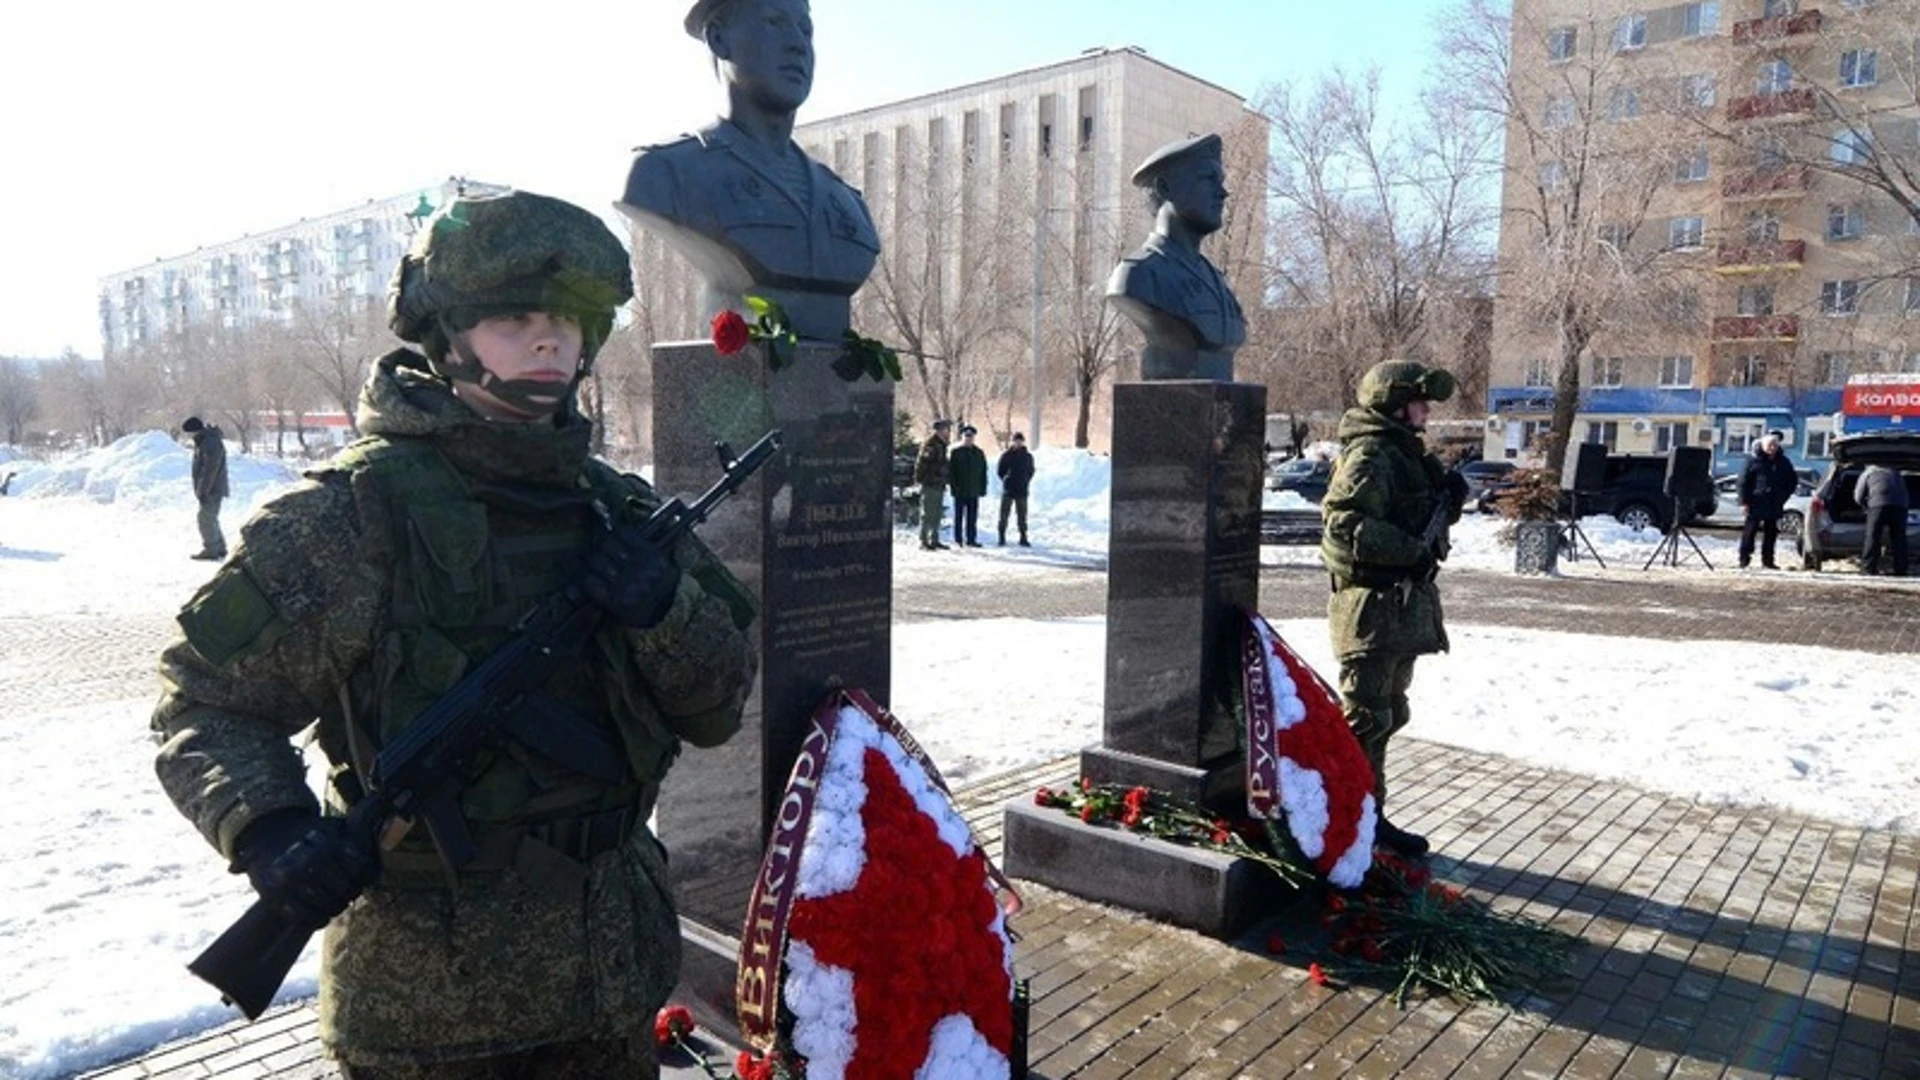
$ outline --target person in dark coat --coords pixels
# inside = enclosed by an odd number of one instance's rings
[[[932,423],[932,433],[919,449],[915,464],[914,479],[921,486],[922,512],[920,528],[920,542],[923,550],[944,550],[948,547],[938,539],[950,469],[947,437],[952,428],[952,420],[941,418]]]
[[[955,546],[981,547],[977,537],[979,501],[987,492],[987,472],[984,452],[975,444],[978,429],[970,424],[960,427],[961,444],[951,451],[949,462],[949,484],[955,507],[953,534]]]
[[[1746,467],[1740,483],[1740,504],[1746,516],[1737,554],[1740,568],[1749,567],[1757,533],[1760,537],[1762,567],[1776,570],[1775,554],[1779,523],[1786,502],[1797,490],[1799,477],[1793,465],[1781,450],[1779,436],[1770,432],[1760,440],[1758,448]]]
[[[1010,511],[1017,511],[1018,539],[1019,546],[1028,547],[1028,500],[1030,485],[1035,472],[1034,460],[1026,445],[1023,433],[1012,434],[1010,447],[1001,454],[996,463],[996,473],[1001,482],[1002,494],[998,523],[999,545],[1006,545]]]
[[[192,456],[191,475],[195,495],[199,503],[198,525],[202,540],[202,550],[190,557],[202,560],[220,561],[226,558],[226,545],[219,521],[220,504],[230,493],[228,479],[227,458],[222,431],[217,425],[208,425],[195,415],[182,422],[181,430],[192,436],[194,447]]]
[[[1866,467],[1856,482],[1854,496],[1866,513],[1865,537],[1861,565],[1863,574],[1872,575],[1880,573],[1882,551],[1889,554],[1891,562],[1891,574],[1904,578],[1909,570],[1909,555],[1906,523],[1911,500],[1905,479],[1899,471],[1883,465],[1874,464]]]

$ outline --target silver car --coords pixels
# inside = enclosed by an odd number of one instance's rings
[[[1837,438],[1832,443],[1833,463],[1816,490],[1806,514],[1807,527],[1800,533],[1799,546],[1804,568],[1817,571],[1827,560],[1839,558],[1858,559],[1862,553],[1865,530],[1865,512],[1854,499],[1854,487],[1865,465],[1878,463],[1901,471],[1915,507],[1920,507],[1920,433],[1891,433],[1875,432]],[[1920,509],[1909,511],[1907,527],[1910,548],[1920,549]]]
[[[1715,482],[1715,506],[1712,513],[1696,520],[1694,524],[1712,527],[1739,528],[1744,525],[1745,515],[1740,505],[1740,493],[1741,473],[1719,477]],[[1780,536],[1797,537],[1802,531],[1815,488],[1812,482],[1803,477],[1796,486],[1796,491],[1785,503],[1778,530]]]

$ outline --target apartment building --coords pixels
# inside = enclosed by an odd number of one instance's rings
[[[438,206],[461,193],[487,194],[509,189],[452,176],[440,183],[243,237],[102,277],[99,287],[99,314],[104,355],[114,357],[202,327],[236,329],[271,318],[287,319],[297,303],[383,302],[391,277],[420,222]]]
[[[1153,149],[1194,133],[1240,133],[1247,161],[1229,161],[1230,212],[1245,215],[1233,232],[1257,247],[1264,228],[1265,125],[1239,95],[1128,47],[1092,49],[1068,60],[799,125],[795,142],[863,192],[888,254],[854,304],[861,331],[898,345],[876,282],[890,274],[899,289],[904,275],[941,283],[938,303],[951,312],[971,302],[996,306],[995,329],[979,344],[978,367],[996,371],[986,395],[1018,405],[1012,412],[1025,430],[1033,393],[1030,354],[1035,339],[1048,340],[1047,320],[1103,286],[1115,263],[1144,239],[1153,223],[1143,197],[1130,183],[1131,172]],[[646,230],[635,230],[637,276],[657,341],[703,337],[708,317],[690,270]],[[1070,436],[1076,409],[1072,381],[1051,362],[1044,364],[1039,386],[1044,437],[1055,444]],[[1137,334],[1127,325],[1119,334],[1120,375],[1137,378]],[[1255,260],[1222,256],[1223,236],[1205,249],[1224,270],[1250,272]],[[1097,446],[1105,443],[1107,394],[1099,393],[1093,427]],[[1243,300],[1260,295],[1257,278],[1238,285]],[[921,407],[903,394],[901,407]]]
[[[1531,460],[1552,417],[1564,332],[1542,308],[1557,281],[1580,280],[1586,297],[1605,295],[1603,317],[1580,359],[1580,398],[1573,437],[1626,452],[1663,453],[1680,444],[1713,448],[1720,471],[1737,469],[1762,433],[1781,431],[1795,460],[1818,464],[1841,425],[1841,392],[1850,375],[1920,371],[1920,232],[1913,215],[1865,179],[1877,164],[1920,169],[1920,68],[1914,63],[1920,6],[1915,0],[1716,0],[1652,7],[1643,0],[1515,0],[1499,265],[1486,455]]]

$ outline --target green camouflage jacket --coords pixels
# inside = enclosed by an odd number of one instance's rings
[[[1330,632],[1336,657],[1342,660],[1365,654],[1419,655],[1448,649],[1438,590],[1432,581],[1416,578],[1403,587],[1422,557],[1421,537],[1443,485],[1445,471],[1410,428],[1372,410],[1357,407],[1344,413],[1337,432],[1342,445],[1321,507],[1324,520],[1322,555],[1335,584],[1329,603]]]
[[[358,426],[371,436],[252,517],[232,558],[181,612],[182,636],[162,656],[163,695],[153,718],[159,779],[172,800],[225,857],[250,821],[277,810],[315,806],[293,736],[318,720],[317,739],[339,779],[360,747],[383,742],[505,634],[513,613],[575,572],[595,524],[591,489],[616,483],[632,497],[615,514],[640,515],[656,501],[645,484],[588,459],[586,421],[518,425],[484,421],[460,404],[418,355],[404,350],[381,359],[362,394]],[[590,812],[633,806],[643,819],[680,741],[712,747],[734,734],[758,664],[748,634],[754,605],[700,542],[688,539],[672,555],[683,572],[671,610],[649,631],[605,625],[586,655],[547,684],[549,694],[611,732],[611,779],[589,780],[511,742],[469,777],[460,805],[482,848],[505,836],[513,857],[451,884],[418,836],[387,855],[387,875],[327,928],[323,950],[320,1033],[329,1050],[355,1064],[400,1064],[489,1055],[563,1041],[641,1035],[677,977],[680,944],[662,847],[642,824],[623,845],[582,864],[525,837],[525,822],[556,806]],[[396,500],[381,455],[450,466],[474,501]],[[342,813],[346,795],[330,789],[328,812]]]

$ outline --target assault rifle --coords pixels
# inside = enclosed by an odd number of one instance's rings
[[[539,688],[562,662],[586,645],[605,615],[575,583],[537,603],[515,626],[509,637],[377,753],[362,797],[345,818],[349,829],[370,844],[396,843],[415,820],[425,821],[437,850],[450,869],[457,870],[478,854],[456,804],[465,765],[500,740],[527,694]],[[318,926],[294,913],[279,895],[263,895],[187,967],[254,1020],[265,1010]],[[781,445],[781,431],[768,432],[737,459],[725,442],[717,447],[725,475],[689,506],[677,497],[659,507],[640,528],[643,539],[665,554],[768,460]]]
[[[1437,563],[1440,557],[1436,545],[1447,529],[1453,510],[1451,493],[1443,487],[1436,495],[1435,504],[1421,536],[1421,547],[1433,556],[1435,561],[1428,571],[1427,580],[1437,573]],[[1400,579],[1395,584],[1399,602],[1403,607],[1409,602],[1416,578],[1409,576]],[[1449,478],[1457,473],[1457,468],[1448,471]]]

